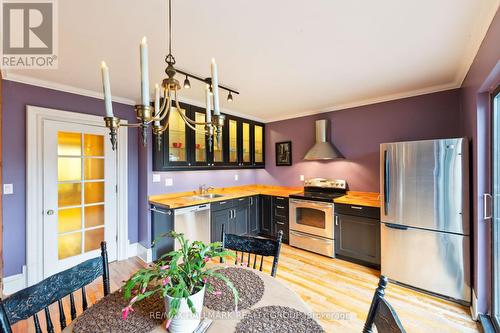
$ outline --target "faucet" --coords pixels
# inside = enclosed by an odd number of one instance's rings
[[[214,189],[214,187],[210,186],[206,187],[208,186],[205,184],[203,184],[199,186],[199,192],[201,195],[209,193],[207,192]]]

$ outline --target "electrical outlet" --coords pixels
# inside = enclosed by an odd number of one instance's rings
[[[152,179],[153,183],[156,183],[161,182],[161,175],[159,174],[153,174],[153,178]]]
[[[165,186],[173,186],[173,179],[171,178],[166,178],[165,181]]]
[[[305,179],[304,175],[300,175],[300,179],[299,177],[300,181],[304,181]]]
[[[3,193],[4,195],[13,194],[13,184],[4,184],[3,187]]]
[[[239,180],[239,175],[237,174],[234,175],[234,180],[237,181]]]

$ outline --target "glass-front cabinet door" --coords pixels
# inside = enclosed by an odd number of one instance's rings
[[[206,116],[204,112],[195,111],[193,117],[196,123],[195,128],[198,130],[192,134],[194,134],[194,147],[191,147],[193,154],[193,164],[198,166],[202,165],[206,166],[208,162],[207,136],[205,134],[205,126],[200,123],[205,123],[205,118]]]
[[[251,140],[253,136],[252,134],[251,136],[251,126],[249,122],[243,122],[241,123],[242,133],[242,150],[241,163],[244,165],[251,165],[252,163],[252,149]]]
[[[168,152],[169,150],[168,158],[169,164],[186,164],[188,161],[187,138],[187,127],[184,122],[180,114],[176,110],[172,110],[170,117],[169,127],[168,134]],[[182,109],[181,112],[186,116],[186,110]]]
[[[261,166],[265,165],[264,160],[264,153],[265,155],[264,146],[264,127],[261,125],[254,124],[253,129],[253,147],[254,145],[253,154],[253,165],[257,166]]]
[[[228,120],[228,141],[229,155],[228,164],[233,165],[239,165],[239,147],[238,140],[239,142],[238,120],[230,118]]]

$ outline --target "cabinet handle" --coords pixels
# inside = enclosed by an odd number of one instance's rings
[[[355,206],[351,206],[352,209],[362,210],[363,208],[364,207]]]
[[[223,201],[218,204],[222,205],[227,204],[227,201]]]
[[[276,197],[277,200],[284,200],[284,198],[282,197]]]
[[[338,215],[335,215],[335,225],[338,226]]]
[[[253,197],[250,197],[250,205],[253,205]]]
[[[282,206],[275,206],[279,209],[283,209],[286,207]]]
[[[276,221],[276,224],[283,225],[285,225],[285,223],[283,222]]]
[[[241,201],[244,201],[246,199],[244,198],[241,198],[237,200]]]
[[[165,211],[159,210],[155,208],[153,208],[149,209],[153,212],[155,212],[165,215],[170,215],[172,214],[171,211]]]

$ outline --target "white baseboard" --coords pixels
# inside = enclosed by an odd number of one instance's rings
[[[133,257],[138,256],[138,244],[140,243],[134,243],[130,244],[130,241],[127,248],[127,258],[129,258]]]
[[[472,300],[470,308],[471,314],[471,316],[474,321],[478,321],[479,319],[479,314],[477,308],[477,297],[473,288],[472,290]]]
[[[25,264],[22,268],[22,273],[10,276],[4,278],[3,283],[3,294],[5,295],[9,295],[14,293],[25,288],[26,288],[26,267]]]
[[[146,263],[151,263],[152,261],[152,250],[153,249],[144,247],[142,244],[138,243],[137,244],[137,256]]]

